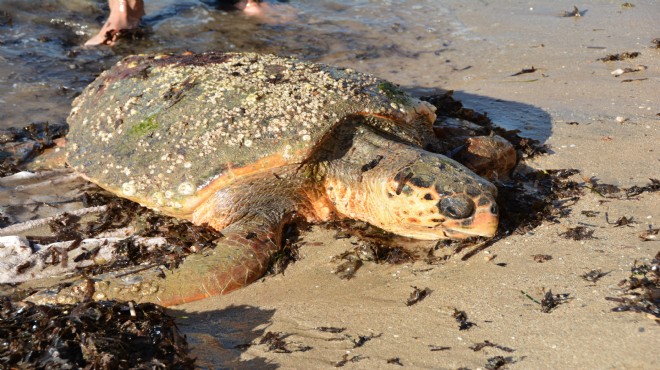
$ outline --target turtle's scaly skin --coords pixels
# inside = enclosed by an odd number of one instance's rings
[[[438,147],[432,126],[435,118],[433,107],[409,96],[389,82],[347,69],[308,63],[289,58],[252,54],[212,53],[196,55],[130,56],[97,78],[73,104],[67,147],[68,162],[85,177],[112,192],[168,214],[213,226],[225,235],[210,256],[195,255],[188,257],[180,268],[160,280],[158,270],[143,271],[138,276],[97,279],[94,285],[96,299],[116,298],[149,301],[170,305],[222,294],[250,283],[266,271],[271,255],[281,247],[283,225],[301,217],[312,223],[343,218],[359,219],[398,234],[419,239],[463,238],[474,235],[493,236],[498,220],[494,186],[455,161],[424,149]],[[31,298],[36,302],[68,301],[83,298],[91,285],[84,283],[66,288],[53,298]]]

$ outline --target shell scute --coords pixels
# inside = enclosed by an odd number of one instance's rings
[[[105,188],[148,206],[179,217],[189,215],[212,190],[218,190],[238,177],[305,160],[325,134],[347,116],[358,114],[388,119],[374,119],[374,126],[420,145],[418,120],[430,126],[434,118],[432,107],[409,96],[389,82],[345,68],[337,68],[269,55],[226,53],[186,54],[180,55],[130,56],[99,76],[75,101],[69,120],[68,162],[85,177]]]

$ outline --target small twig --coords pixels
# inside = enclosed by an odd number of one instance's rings
[[[526,297],[531,300],[535,303],[539,305],[542,303],[535,299],[526,292],[521,290],[521,293]]]
[[[490,246],[496,241],[500,239],[500,237],[495,237],[490,239],[489,239],[477,244],[473,246],[472,245],[472,250],[466,253],[461,259],[462,261],[466,261],[472,257]]]

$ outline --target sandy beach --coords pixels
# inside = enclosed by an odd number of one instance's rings
[[[346,66],[388,78],[417,96],[452,90],[456,99],[478,112],[487,113],[495,125],[520,131],[521,136],[535,139],[546,145],[550,153],[523,160],[524,165],[539,170],[576,169],[579,173],[569,178],[581,185],[584,194],[569,204],[567,215],[522,234],[507,235],[468,259],[469,248],[437,263],[419,261],[394,265],[365,262],[352,279],[342,279],[334,272],[340,263],[334,258],[359,243],[358,237],[336,238],[337,229],[315,226],[300,235],[300,258],[281,274],[267,276],[247,287],[229,294],[171,308],[170,312],[186,335],[199,368],[291,369],[343,367],[353,369],[395,368],[468,369],[659,369],[660,319],[647,312],[613,312],[621,303],[606,299],[623,297],[633,266],[649,265],[660,250],[659,236],[640,238],[660,223],[660,195],[657,190],[626,197],[625,190],[610,195],[588,190],[596,184],[611,184],[623,189],[647,186],[660,177],[660,50],[657,43],[660,7],[656,1],[637,1],[627,7],[620,1],[577,4],[579,16],[562,16],[562,11],[572,12],[574,3],[534,1],[464,2],[451,0],[442,2],[446,30],[411,24],[401,32],[393,31],[392,39],[419,54],[394,53],[372,59],[350,58],[332,48],[310,59]],[[593,232],[592,238],[575,239],[562,235],[579,226]],[[559,305],[543,312],[541,301],[550,290]],[[623,52],[640,54],[620,61],[601,61],[608,56]],[[406,305],[416,288],[427,295],[414,304]],[[416,252],[423,255],[433,244],[418,244]],[[442,40],[443,31],[451,34]]]
[[[350,240],[333,240],[333,232],[318,227],[303,235],[302,259],[289,267],[283,275],[269,277],[231,295],[181,306],[174,312],[192,344],[199,344],[200,365],[234,368],[327,368],[342,365],[347,368],[484,368],[495,355],[509,358],[511,369],[605,368],[648,369],[659,367],[660,328],[657,320],[642,313],[612,312],[616,304],[605,299],[622,293],[618,283],[629,277],[634,261],[649,263],[659,250],[658,241],[643,241],[639,237],[649,226],[658,227],[660,199],[657,193],[646,193],[635,199],[612,199],[588,192],[571,207],[571,214],[556,224],[544,224],[526,234],[506,237],[465,263],[456,255],[444,264],[431,266],[422,262],[394,266],[367,264],[350,280],[342,280],[332,273],[337,264],[331,258],[351,247]],[[449,7],[465,29],[461,43],[453,44],[444,69],[458,69],[443,73],[441,88],[455,90],[455,96],[469,107],[488,114],[496,124],[517,129],[548,144],[553,153],[526,163],[539,169],[580,169],[577,179],[596,177],[602,182],[625,187],[641,186],[660,176],[658,151],[660,100],[658,51],[650,43],[657,35],[653,20],[660,15],[660,8],[651,2],[635,4],[635,8],[622,8],[618,2],[585,5],[583,17],[559,18],[561,10],[571,11],[571,3],[514,2],[464,5],[457,1]],[[567,294],[570,300],[546,314],[524,292],[538,300],[549,290],[556,294]],[[265,344],[240,347],[246,343],[259,343],[266,332],[280,333],[290,353],[279,353]],[[558,235],[581,224],[594,230],[595,239],[580,241],[566,239]],[[596,59],[620,52],[641,52],[637,59],[605,63]],[[414,287],[431,289],[428,297],[413,306],[405,305]],[[454,313],[463,310],[475,327],[461,331]],[[642,65],[648,67],[642,71],[615,77],[611,71]],[[597,269],[609,273],[594,283],[580,276]],[[636,220],[634,224],[617,228],[606,221],[606,213],[611,223],[623,216]],[[488,346],[477,350],[474,345],[488,341],[511,350]],[[532,258],[539,253],[553,258],[541,264]],[[511,77],[515,73],[533,66],[537,72]],[[425,78],[419,75],[419,81],[395,81],[413,87]],[[586,217],[581,211],[596,211],[597,217]],[[338,333],[323,331],[324,327],[343,329]],[[359,338],[370,338],[358,347]]]

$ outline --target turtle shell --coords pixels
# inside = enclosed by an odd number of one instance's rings
[[[329,131],[347,117],[355,115],[379,116],[388,120],[373,120],[383,129],[415,145],[421,145],[435,118],[432,106],[409,96],[389,82],[345,68],[338,68],[270,55],[231,53],[194,54],[186,53],[179,55],[143,55],[127,57],[102,74],[75,100],[68,120],[70,131],[67,137],[68,163],[86,178],[112,192],[168,214],[185,218],[209,195],[243,176],[289,164],[302,163]]]

